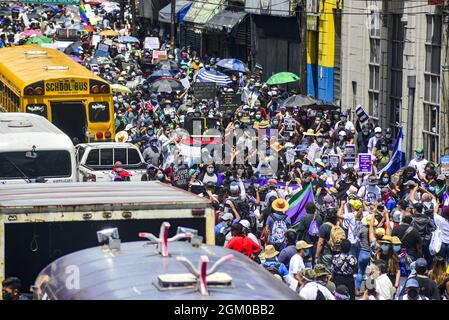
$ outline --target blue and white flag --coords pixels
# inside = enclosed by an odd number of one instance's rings
[[[204,68],[203,68],[198,71],[197,78],[200,82],[211,82],[215,83],[219,86],[228,86],[233,83],[229,76],[226,75],[220,72],[213,69],[208,70]]]
[[[384,171],[388,172],[390,176],[394,174],[405,165],[405,154],[402,149],[403,137],[403,132],[401,127],[400,130],[394,146],[392,156],[388,164],[380,171],[379,170],[379,175],[381,175]]]

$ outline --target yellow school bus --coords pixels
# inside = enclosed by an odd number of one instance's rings
[[[115,134],[115,124],[111,88],[107,82],[73,60],[69,56],[58,50],[31,45],[25,45],[0,49],[0,105],[4,112],[25,112],[37,114],[45,117],[69,136],[73,141],[88,142],[113,141]]]

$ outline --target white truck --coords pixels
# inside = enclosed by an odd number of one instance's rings
[[[110,174],[116,162],[121,161],[123,168],[131,174],[130,181],[141,181],[142,175],[146,173],[147,165],[139,149],[131,143],[105,142],[98,143],[78,144],[76,147],[76,152],[79,165],[79,181],[96,181],[100,182],[111,181]]]

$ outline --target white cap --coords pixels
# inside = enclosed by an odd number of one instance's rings
[[[382,131],[383,130],[379,127],[376,127],[374,130],[375,133],[381,133]]]
[[[221,218],[221,220],[226,221],[232,220],[235,217],[231,214],[233,213],[228,212],[226,213],[224,213]]]
[[[240,220],[239,223],[244,227],[247,229],[250,229],[250,222],[247,220]]]
[[[342,130],[339,132],[339,135],[344,136],[346,136],[346,131]]]

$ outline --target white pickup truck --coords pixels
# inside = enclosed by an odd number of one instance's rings
[[[79,167],[79,181],[110,181],[110,177],[109,175],[114,167],[115,162],[121,161],[123,168],[131,174],[130,181],[141,181],[142,175],[146,173],[147,166],[139,149],[131,143],[102,142],[102,143],[77,144],[76,151]]]

